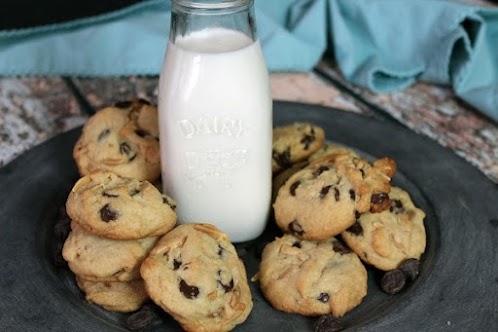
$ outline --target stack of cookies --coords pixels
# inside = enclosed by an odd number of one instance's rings
[[[146,181],[124,178],[110,172],[97,171],[81,178],[74,186],[69,195],[66,205],[67,214],[71,219],[71,231],[64,244],[62,253],[70,268],[75,274],[79,288],[86,294],[86,299],[111,311],[129,312],[139,309],[148,298],[140,274],[140,265],[158,241],[160,236],[165,234],[175,226],[176,218],[174,200],[160,193],[156,187]]]
[[[350,149],[325,143],[324,132],[320,127],[307,123],[295,123],[274,129],[273,160],[274,181],[273,208],[276,223],[285,234],[265,247],[257,279],[265,296],[275,309],[309,316],[331,314],[335,317],[340,317],[358,305],[367,293],[367,272],[363,263],[384,271],[390,271],[401,267],[408,261],[418,261],[425,249],[426,240],[423,222],[425,215],[423,211],[415,207],[408,194],[402,189],[391,186],[390,182],[396,171],[396,163],[388,157],[369,162]]]

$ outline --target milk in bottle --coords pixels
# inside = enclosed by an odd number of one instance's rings
[[[159,116],[163,190],[177,201],[177,215],[180,223],[193,222],[212,223],[228,234],[233,243],[256,238],[264,229],[270,208],[271,184],[272,105],[267,71],[254,27],[252,1],[247,0],[223,1],[189,1],[173,0],[172,28],[159,84]]]

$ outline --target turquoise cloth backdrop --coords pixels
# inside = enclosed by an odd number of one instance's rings
[[[447,0],[256,0],[256,18],[259,35],[268,67],[272,71],[307,71],[312,69],[327,50],[334,53],[336,62],[346,79],[377,92],[387,92],[402,89],[419,80],[450,85],[458,96],[498,122],[498,9],[484,8]],[[170,2],[166,0],[149,0],[115,12],[54,25],[18,30],[0,31],[0,75],[79,75],[83,76],[154,75],[159,73],[167,41],[170,18]]]

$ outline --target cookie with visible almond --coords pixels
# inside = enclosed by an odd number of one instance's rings
[[[341,234],[342,238],[353,251],[365,262],[381,270],[388,271],[398,268],[401,264],[411,258],[419,260],[425,250],[426,242],[426,234],[424,224],[425,213],[414,205],[408,193],[399,187],[392,187],[389,195],[390,207],[382,212],[374,213],[369,212],[362,214],[350,228]]]
[[[78,140],[73,149],[73,155],[81,175],[86,175],[98,170],[115,172],[121,176],[154,182],[160,175],[160,156],[157,108],[141,98],[132,101],[115,103],[115,105],[101,109],[87,121]]]
[[[66,208],[68,216],[89,231],[97,235],[115,239],[129,240],[162,235],[166,233],[175,226],[176,221],[175,204],[174,200],[167,196],[160,193],[158,189],[149,182],[122,177],[110,172],[96,172],[85,176],[78,180],[69,194],[66,204]]]
[[[365,160],[346,153],[339,153],[325,156],[312,162],[306,167],[292,175],[279,190],[273,206],[276,223],[285,232],[307,240],[321,240],[341,233],[352,225],[360,214],[369,211],[380,211],[387,208],[390,203],[388,195],[390,188],[390,180],[395,171],[395,162],[387,158],[376,160],[372,164]]]
[[[274,173],[287,168],[296,163],[304,160],[323,146],[325,138],[324,130],[320,127],[307,122],[298,122],[280,126],[273,128],[272,161],[272,172]]]
[[[310,241],[302,240],[290,234],[286,234],[282,238],[277,238],[266,246],[263,252],[259,271],[255,278],[258,282],[265,297],[275,309],[291,313],[309,316],[316,316],[330,313],[335,317],[340,317],[360,304],[367,293],[367,272],[357,255],[350,250],[341,242],[334,237],[319,241]]]
[[[227,235],[210,224],[182,224],[161,238],[141,267],[141,275],[145,282],[146,289],[152,300],[181,324],[186,331],[229,331],[246,320],[253,307],[252,299],[247,280],[245,268],[234,247],[230,242]]]

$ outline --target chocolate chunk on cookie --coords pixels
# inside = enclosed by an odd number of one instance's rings
[[[98,170],[111,171],[122,176],[142,180],[155,181],[160,175],[160,164],[159,133],[157,119],[157,108],[142,100],[134,100],[129,102],[122,102],[100,110],[88,120],[83,129],[82,133],[73,150],[73,155],[81,175],[86,175]]]
[[[324,143],[325,136],[323,129],[318,126],[309,123],[297,122],[292,124],[276,127],[273,129],[272,160],[272,171],[275,173],[283,169],[289,168],[293,164],[298,162],[304,160],[320,148]]]
[[[146,289],[152,300],[178,321],[186,331],[228,331],[246,320],[253,307],[252,299],[248,284],[244,265],[238,257],[235,249],[228,239],[227,235],[211,225],[205,224],[185,224],[177,227],[161,238],[141,267],[141,275],[145,281]]]
[[[124,178],[110,172],[95,172],[80,179],[74,186],[69,195],[66,205],[68,215],[87,230],[101,236],[116,239],[137,239],[146,237],[162,235],[169,231],[176,224],[176,214],[174,210],[175,205],[174,200],[160,193],[157,188],[147,181],[139,181],[134,179]]]
[[[361,215],[353,226],[341,234],[343,239],[354,252],[365,262],[381,270],[387,271],[395,269],[411,258],[419,260],[426,247],[426,235],[423,221],[426,214],[414,205],[408,193],[397,187],[392,187],[389,194],[390,206],[387,210],[377,213],[368,212]]]
[[[340,317],[361,303],[367,292],[367,272],[359,258],[339,241],[333,237],[323,241],[312,241],[302,240],[292,235],[288,234],[276,239],[264,248],[259,272],[256,277],[265,297],[275,309],[287,312],[310,316],[322,315],[330,313],[335,317]]]
[[[73,221],[72,226],[72,230],[64,244],[62,252],[63,257],[68,263],[70,269],[77,275],[87,280],[100,281],[127,281],[139,279],[140,277],[139,269],[142,262],[159,239],[158,237],[152,237],[135,240],[114,240],[95,235],[87,231]]]

